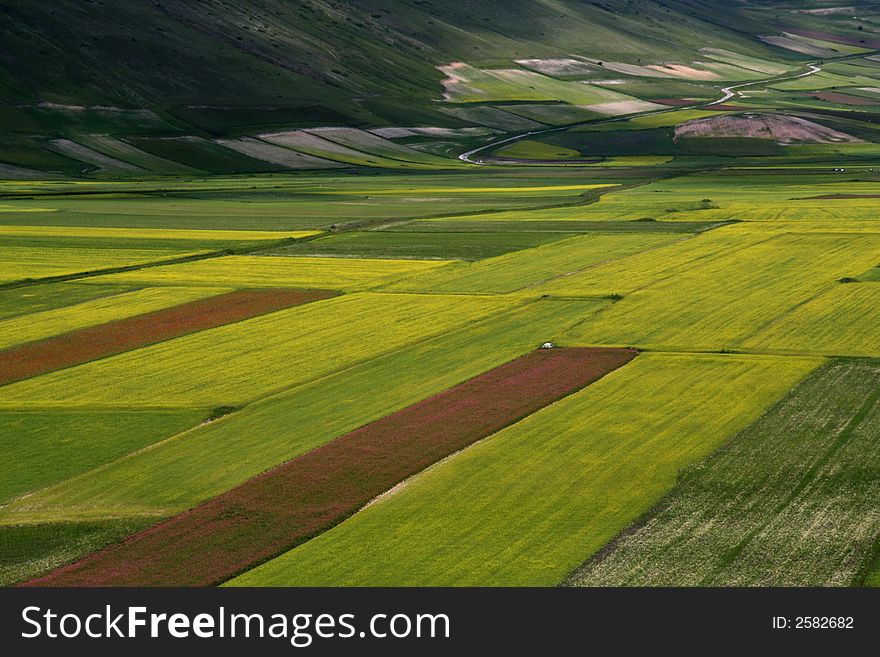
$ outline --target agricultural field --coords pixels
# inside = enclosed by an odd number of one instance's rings
[[[417,273],[383,287],[387,291],[412,291],[438,293],[506,293],[537,285],[559,276],[570,275],[596,264],[631,254],[650,250],[680,239],[678,235],[661,234],[657,235],[635,234],[595,234],[595,235],[571,237],[562,241],[471,263],[450,265],[439,271],[430,273]]]
[[[840,281],[853,267],[857,270],[868,266],[880,257],[880,234],[792,234],[774,235],[757,242],[752,235],[741,240],[735,226],[718,230],[727,231],[731,239],[729,252],[701,258],[691,264],[686,271],[637,287],[637,283],[620,280],[621,289],[608,289],[608,293],[622,293],[624,298],[595,321],[580,325],[568,339],[574,343],[623,344],[677,350],[684,347],[710,350],[738,348],[747,339],[818,294],[841,285]],[[579,292],[570,280],[561,284],[568,293]],[[590,278],[590,270],[577,276]],[[696,243],[704,236],[691,238]],[[647,267],[652,267],[649,253]]]
[[[4,321],[9,319],[61,308],[72,305],[98,300],[132,291],[134,289],[126,286],[97,285],[71,282],[62,283],[35,285],[0,290],[0,318]],[[27,330],[34,330],[33,326]]]
[[[0,180],[0,226],[9,226],[13,234],[61,238],[65,235],[98,238],[102,232],[87,234],[86,227],[108,232],[107,236],[135,239],[142,235],[136,231],[120,232],[110,229],[166,230],[174,232],[143,234],[144,239],[168,241],[176,248],[179,240],[197,238],[213,246],[227,246],[243,241],[307,236],[308,232],[324,229],[383,225],[389,222],[476,212],[581,204],[586,196],[620,183],[621,176],[629,182],[634,176],[598,170],[593,173],[575,172],[548,180],[538,171],[500,171],[494,174],[488,186],[483,176],[473,175],[375,173],[371,171],[356,175],[310,174],[306,177],[261,175],[165,181],[111,181],[103,182],[7,181],[8,188]],[[75,227],[74,233],[51,233],[49,227]],[[18,227],[33,227],[30,231]]]
[[[673,585],[724,586],[770,585],[779,586],[858,586],[873,563],[875,542],[880,521],[877,505],[878,489],[874,473],[879,456],[876,435],[880,414],[877,362],[871,361],[831,361],[813,373],[759,419],[702,464],[685,471],[677,485],[659,507],[573,574],[569,582],[576,585]],[[725,495],[730,490],[740,491],[739,495]]]
[[[24,226],[0,225],[0,258],[0,285],[47,279],[61,279],[75,275],[103,270],[137,268],[154,263],[207,255],[229,249],[277,241],[282,238],[293,240],[316,235],[319,231],[297,231],[281,234],[262,232],[181,230],[127,230],[115,228]],[[45,253],[52,253],[52,258],[46,258]]]
[[[419,226],[413,226],[414,231],[405,233],[375,230],[371,231],[354,231],[327,236],[320,239],[286,245],[262,252],[268,255],[332,255],[369,257],[389,259],[411,258],[416,259],[435,259],[480,260],[550,243],[568,237],[564,232],[509,232],[501,234],[485,232],[460,232],[453,234],[434,230],[429,226],[422,232],[416,232]]]
[[[18,344],[40,340],[52,336],[166,308],[221,294],[229,290],[222,288],[191,288],[148,288],[130,291],[122,289],[115,293],[92,300],[77,302],[57,308],[40,312],[32,312],[0,321],[0,349],[5,349]],[[72,284],[62,283],[58,287],[67,288]]]
[[[551,145],[540,141],[527,140],[523,139],[503,147],[497,150],[495,154],[508,158],[534,160],[551,160],[576,158],[580,156],[579,152],[575,150],[563,147]]]
[[[3,451],[17,466],[3,481],[0,498],[5,503],[25,493],[45,487],[86,472],[176,434],[207,419],[208,411],[196,409],[183,410],[125,411],[76,410],[46,411],[0,411],[1,438]],[[49,454],[54,454],[51,467],[47,467],[46,459]]]
[[[876,354],[877,337],[875,330],[880,286],[873,284],[837,285],[785,314],[761,331],[749,338],[743,345],[747,348],[821,353],[829,355],[866,356]]]
[[[451,264],[440,260],[432,260],[373,258],[270,255],[232,255],[171,265],[137,269],[121,273],[109,274],[96,279],[100,284],[162,285],[179,286],[211,286],[221,284],[239,287],[284,287],[323,288],[347,290],[362,290],[399,277],[444,268]]]
[[[476,233],[486,240],[495,240],[502,245],[508,238],[507,234],[519,234],[536,233],[566,235],[585,233],[698,233],[721,226],[725,222],[693,221],[656,221],[649,218],[632,220],[595,222],[568,218],[574,212],[570,209],[566,212],[537,211],[515,215],[518,220],[511,221],[511,213],[500,213],[493,215],[458,216],[445,220],[419,220],[407,223],[396,223],[380,230],[399,232],[413,232],[423,234],[447,234],[433,239],[445,240],[445,244],[451,244],[458,240],[469,240],[465,235]],[[397,237],[401,242],[407,244],[406,237]],[[550,216],[555,217],[543,221],[540,216]]]
[[[285,290],[261,289],[257,290],[238,290],[177,304],[166,308],[72,330],[41,340],[34,340],[0,351],[0,381],[4,384],[22,380],[158,343],[199,331],[210,329],[307,303],[334,297],[336,292],[317,290]],[[56,317],[56,328],[69,324],[70,317]]]
[[[440,295],[389,295],[367,293],[346,295],[275,312],[204,331],[4,386],[0,391],[0,407],[105,405],[194,406],[213,404],[235,406],[325,375],[344,367],[483,318],[511,307],[515,301],[488,297],[459,298]],[[362,336],[381,330],[381,340],[365,341]],[[327,354],[321,345],[333,344],[332,354]],[[291,352],[290,344],[295,341],[298,347]]]
[[[877,453],[880,419],[880,13],[834,1],[709,3],[604,2],[350,3],[113,3],[13,2],[7,12],[10,58],[0,58],[0,450],[8,473],[0,485],[0,584],[217,586],[880,586]],[[126,25],[124,57],[108,37]]]
[[[143,528],[146,522],[139,520],[115,520],[105,522],[81,523],[28,524],[5,528],[0,539],[0,586],[12,586],[29,579],[36,575],[63,565],[110,543],[114,543]]]
[[[13,239],[5,239],[0,249],[0,285],[65,276],[91,271],[142,265],[206,253],[195,245],[186,250],[160,248],[152,249],[126,248],[96,248],[84,239],[82,246],[68,246],[65,240],[48,239],[29,240],[27,245],[17,245]],[[50,251],[53,257],[50,261],[44,255]]]

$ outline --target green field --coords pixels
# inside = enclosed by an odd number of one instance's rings
[[[550,160],[576,158],[580,156],[579,152],[575,150],[558,146],[554,146],[543,142],[530,140],[520,140],[503,147],[494,152],[498,155],[509,158],[533,160]]]
[[[657,221],[652,219],[624,221],[609,221],[595,222],[587,220],[562,219],[510,221],[506,220],[493,221],[489,219],[492,215],[479,215],[471,219],[462,216],[459,220],[423,220],[391,225],[383,230],[398,232],[435,233],[479,233],[485,241],[495,240],[502,243],[507,239],[505,233],[562,233],[685,233],[700,232],[724,225],[718,222],[700,221],[689,222],[681,221]],[[534,215],[538,216],[540,212],[535,210]],[[402,242],[406,243],[405,238],[400,238]]]
[[[0,502],[7,503],[14,498],[84,473],[199,424],[208,414],[205,409],[167,411],[94,411],[84,410],[66,411],[0,411],[0,449],[16,464],[16,468],[6,474],[0,488]]]
[[[3,320],[51,310],[120,294],[132,290],[126,286],[108,286],[73,283],[61,283],[59,284],[48,284],[0,290],[0,316]]]
[[[612,234],[597,234],[574,237],[529,250],[512,253],[474,263],[450,265],[443,271],[432,274],[424,273],[415,274],[383,288],[388,291],[403,291],[463,293],[506,293],[537,285],[558,277],[571,275],[593,265],[662,246],[679,239],[678,235]]]
[[[66,523],[4,527],[0,533],[0,586],[8,586],[42,574],[117,541],[147,526],[149,522],[141,520],[115,520],[102,522]]]
[[[880,371],[875,361],[837,361],[818,369],[757,421],[709,459],[685,471],[674,490],[659,507],[601,555],[574,573],[569,582],[577,585],[794,586],[858,586],[874,559],[873,548],[880,525],[875,473],[880,457],[876,437],[880,419]]]
[[[549,243],[567,237],[564,233],[542,232],[507,233],[500,235],[482,232],[472,232],[451,234],[442,232],[408,232],[404,234],[385,231],[357,232],[353,231],[265,251],[266,255],[338,255],[383,258],[425,258],[478,260]]]

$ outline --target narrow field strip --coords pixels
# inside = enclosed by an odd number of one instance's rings
[[[448,266],[448,262],[432,260],[403,260],[372,258],[294,257],[280,256],[235,255],[138,270],[103,276],[97,282],[154,285],[193,285],[200,286],[223,285],[242,287],[284,287],[323,288],[347,290],[361,290],[417,272],[425,272]]]
[[[209,415],[206,409],[146,410],[129,411],[64,410],[0,411],[0,450],[9,464],[0,483],[0,504],[83,473],[198,425]]]
[[[389,291],[408,291],[438,293],[508,293],[562,276],[570,275],[597,265],[668,245],[683,239],[681,235],[669,234],[595,234],[572,237],[559,241],[471,263],[456,263],[439,271],[421,272],[389,283],[383,289]]]
[[[9,319],[0,320],[0,350],[82,329],[161,310],[230,292],[231,288],[164,287],[135,290],[121,290],[117,293],[96,299],[90,299],[58,308],[25,314]]]
[[[741,356],[645,354],[583,390],[545,408],[413,477],[403,486],[328,531],[229,582],[233,586],[553,586],[673,488],[680,468],[703,458],[751,422],[818,364],[817,360]]]
[[[16,318],[100,300],[130,292],[137,288],[129,286],[108,286],[74,283],[62,283],[58,284],[37,285],[0,290],[0,322],[5,323]]]
[[[23,408],[33,404],[62,407],[166,406],[202,407],[226,405],[239,406],[404,347],[523,304],[521,299],[493,297],[353,293],[281,310],[191,334],[74,367],[0,387],[0,407]]]
[[[0,246],[0,284],[5,286],[26,283],[37,280],[49,282],[64,279],[83,278],[96,271],[148,267],[157,262],[167,263],[174,260],[208,256],[209,252],[201,248],[194,242],[190,250],[127,249],[123,247],[99,249],[85,247],[32,247]],[[46,258],[46,252],[51,252],[52,258]]]
[[[0,351],[0,386],[39,375],[128,351],[198,331],[220,326],[309,302],[330,298],[336,292],[324,290],[240,290],[193,301],[172,307],[85,328]]]
[[[603,183],[599,184],[588,184],[527,186],[488,187],[432,187],[397,189],[348,190],[332,192],[356,195],[367,193],[377,195],[424,194],[455,193],[460,194],[513,193],[523,193],[542,192],[591,190],[619,186],[615,184]]]
[[[286,238],[301,238],[321,234],[320,230],[284,231],[200,229],[123,228],[98,226],[4,225],[0,227],[0,236],[33,237],[112,239],[122,240],[121,244],[125,244],[124,240],[129,239],[141,241],[150,240],[168,240],[175,241],[188,240],[210,242],[258,241],[263,240],[276,241]]]
[[[124,519],[111,521],[11,526],[0,529],[0,586],[10,586],[16,583],[43,574],[83,556],[110,543],[118,541],[145,527],[150,522],[143,519]]]
[[[704,462],[685,471],[673,492],[654,512],[619,536],[608,548],[577,570],[567,583],[582,586],[857,586],[875,557],[874,545],[880,532],[880,482],[876,476],[880,463],[880,361],[839,360],[832,361],[813,373],[768,412]]]
[[[123,542],[29,583],[55,586],[214,585],[335,525],[381,493],[442,458],[595,381],[633,359],[636,351],[601,348],[537,350],[338,438]]]

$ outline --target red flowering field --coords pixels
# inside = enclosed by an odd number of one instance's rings
[[[290,307],[335,296],[336,292],[323,290],[272,289],[255,289],[234,291],[156,311],[77,330],[50,338],[17,346],[0,352],[0,386],[5,384],[124,352],[198,331],[213,328]]]

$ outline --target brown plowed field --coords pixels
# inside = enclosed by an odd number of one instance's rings
[[[786,28],[787,32],[808,38],[855,46],[870,49],[876,49],[880,48],[880,41],[872,39],[851,36],[849,37],[833,33],[820,31],[791,28]]]
[[[75,331],[0,351],[0,386],[5,384],[120,353],[198,331],[216,327],[301,304],[334,296],[336,292],[324,290],[261,289],[236,291]]]
[[[820,92],[809,94],[811,96],[829,102],[840,104],[856,106],[870,106],[878,104],[876,100],[835,92]]]
[[[636,356],[635,350],[608,348],[565,348],[535,351],[349,433],[277,467],[189,511],[173,517],[122,542],[25,584],[35,586],[200,586],[216,584],[281,553],[335,525],[396,484],[445,457],[501,429],[621,367]]]

